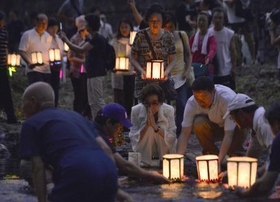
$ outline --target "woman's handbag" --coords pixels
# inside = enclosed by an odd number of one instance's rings
[[[174,81],[170,78],[168,78],[168,79],[159,83],[159,84],[163,91],[165,95],[166,100],[171,101],[171,100],[175,100],[177,97],[177,92],[174,85]],[[153,48],[152,44],[148,35],[147,31],[145,29],[144,33],[147,41],[149,45],[149,47],[152,53],[153,59],[157,59],[156,54]]]
[[[192,63],[193,68],[195,77],[196,78],[200,76],[208,76],[208,65],[200,63]]]

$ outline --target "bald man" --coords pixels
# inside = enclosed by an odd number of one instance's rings
[[[35,27],[31,29],[24,32],[21,38],[19,46],[19,53],[26,64],[26,70],[29,84],[39,81],[43,81],[49,83],[51,78],[51,73],[49,63],[49,54],[48,54],[50,47],[51,49],[52,38],[46,31],[48,23],[48,18],[45,14],[41,13],[36,16],[36,23]],[[42,60],[43,64],[37,64],[32,61],[31,54],[34,52],[42,52]]]
[[[90,122],[77,113],[72,111],[59,109],[54,107],[54,92],[49,84],[42,82],[37,82],[28,86],[23,95],[23,113],[28,119],[23,123],[21,132],[20,149],[21,158],[31,160],[33,169],[33,179],[36,192],[39,202],[43,202],[47,201],[46,196],[45,165],[53,167],[53,175],[54,187],[48,199],[53,202],[62,202],[60,201],[74,202],[81,201],[85,202],[100,201],[109,202],[114,200],[117,190],[117,170],[115,164],[105,153],[100,146],[100,138],[103,146],[104,141],[96,133]]]

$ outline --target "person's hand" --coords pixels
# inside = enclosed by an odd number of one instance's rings
[[[227,171],[223,171],[225,172],[220,172],[218,176],[219,181],[220,181],[225,177],[227,176]]]
[[[171,183],[171,181],[167,179],[167,178],[155,171],[151,172],[152,176],[151,177],[153,181],[153,182],[161,184],[164,184]]]
[[[127,0],[127,2],[131,8],[134,7],[135,7],[135,1],[133,0]]]
[[[60,37],[63,42],[67,42],[68,40],[68,39],[65,32],[61,31],[60,31],[57,33],[59,37]]]
[[[182,76],[182,80],[186,80],[184,79],[188,78],[188,76],[190,73],[191,68],[194,68],[190,66],[191,67],[188,67],[186,71]]]

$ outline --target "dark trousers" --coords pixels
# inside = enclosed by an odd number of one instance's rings
[[[7,116],[7,122],[10,123],[14,123],[16,122],[16,118],[14,110],[13,102],[12,98],[10,85],[9,80],[8,70],[5,68],[1,68],[0,71],[0,96],[1,94],[0,103],[0,108],[3,108]]]
[[[60,80],[60,71],[55,70],[51,70],[51,80],[50,82],[52,87],[54,91],[55,99],[55,107],[59,106],[58,105],[59,96]]]
[[[51,74],[49,73],[42,73],[34,71],[32,72],[27,73],[27,74],[29,85],[36,82],[40,81],[45,82],[50,84],[51,78]]]
[[[235,79],[230,75],[226,76],[214,76],[213,81],[216,84],[220,84],[228,87],[232,89],[233,90],[235,90],[236,86]]]
[[[87,78],[86,74],[81,74],[79,78],[77,78],[71,77],[72,87],[73,85],[74,97],[73,106],[73,110],[81,114],[90,118],[91,118],[91,113],[90,108],[88,103],[87,88]]]

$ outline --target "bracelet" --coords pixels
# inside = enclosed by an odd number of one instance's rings
[[[156,133],[160,132],[159,131],[159,127],[155,130],[153,131]]]

